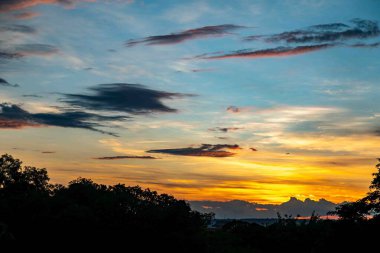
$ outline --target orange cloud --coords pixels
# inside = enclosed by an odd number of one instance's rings
[[[203,59],[216,59],[239,58],[259,58],[280,57],[298,55],[330,48],[337,45],[335,44],[321,44],[319,45],[313,45],[293,47],[281,47],[259,50],[254,51],[246,50],[241,50],[235,51],[231,53],[213,56],[200,57]]]
[[[2,128],[19,129],[25,127],[37,127],[41,125],[35,123],[22,120],[1,119],[0,119],[0,129]]]
[[[93,2],[96,0],[81,0],[77,1],[71,0],[7,0],[9,1],[4,1],[0,2],[0,12],[5,12],[19,10],[43,4],[60,4],[68,7],[72,6],[77,2],[83,1],[84,2]]]

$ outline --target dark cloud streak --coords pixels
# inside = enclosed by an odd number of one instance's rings
[[[358,43],[350,45],[349,45],[350,47],[359,48],[375,48],[380,47],[380,42],[376,42],[374,43],[367,44],[363,43]]]
[[[58,53],[58,48],[54,46],[46,44],[23,44],[15,46],[15,52],[23,56],[36,55],[50,55]]]
[[[355,19],[351,21],[352,25],[348,25],[340,23],[336,23],[316,25],[308,27],[303,29],[288,31],[282,33],[270,35],[261,35],[249,36],[244,39],[246,41],[263,40],[270,43],[284,42],[289,43],[320,43],[340,41],[348,40],[353,39],[364,39],[379,36],[380,32],[377,22],[369,20]]]
[[[167,106],[160,101],[163,99],[167,99],[180,98],[190,96],[194,96],[189,94],[175,93],[168,92],[150,89],[138,84],[118,83],[114,83],[110,84],[102,84],[88,89],[94,93],[89,95],[83,94],[64,94],[65,98],[63,101],[73,106],[93,110],[118,111],[133,114],[147,114],[157,112],[161,113],[166,112],[177,112],[177,110]]]
[[[11,87],[19,87],[19,85],[17,84],[10,84],[9,82],[2,78],[0,78],[0,86]]]
[[[224,24],[222,25],[210,26],[206,26],[198,28],[186,30],[181,32],[168,34],[164,35],[152,36],[146,37],[142,39],[134,39],[128,40],[125,44],[129,47],[134,46],[139,44],[152,45],[164,45],[181,43],[187,40],[202,38],[211,37],[216,37],[231,34],[230,32],[237,29],[246,28],[242,26],[230,24]]]
[[[213,128],[210,128],[209,131],[217,132],[228,133],[226,132],[236,131],[241,129],[243,128],[233,127],[217,127]]]
[[[279,47],[267,49],[259,50],[240,50],[229,53],[217,55],[208,56],[204,56],[200,59],[207,59],[211,60],[216,59],[239,58],[261,58],[280,57],[297,55],[327,49],[338,45],[336,44],[320,44],[318,45],[312,45],[292,47]]]
[[[26,97],[39,98],[43,98],[43,96],[32,94],[26,94],[22,95],[22,97]]]
[[[140,156],[132,155],[129,155],[125,156],[113,156],[97,157],[93,159],[104,160],[112,160],[129,159],[158,159],[158,158],[151,156]]]
[[[0,48],[0,62],[6,60],[10,60],[19,59],[23,57],[30,56],[48,56],[56,54],[60,51],[59,50],[58,48],[54,46],[46,44],[20,44],[18,45],[13,46],[9,49],[4,49]]]
[[[241,112],[241,109],[239,107],[235,106],[230,106],[228,107],[227,107],[226,111],[233,113],[237,113]]]
[[[116,134],[98,129],[97,127],[104,127],[104,125],[96,122],[115,121],[123,120],[127,117],[121,116],[105,116],[79,111],[70,111],[59,113],[31,113],[23,109],[17,105],[12,104],[2,103],[0,106],[0,128],[10,128],[17,129],[25,127],[35,127],[52,126],[68,128],[78,128],[90,130],[114,136],[118,136]]]
[[[236,144],[232,145],[226,144],[202,144],[201,146],[196,148],[190,147],[185,148],[167,149],[149,150],[146,152],[151,153],[161,153],[173,155],[185,156],[189,156],[212,157],[220,157],[218,158],[226,157],[230,157],[235,155],[237,153],[229,152],[231,151],[226,151],[225,149],[229,150],[233,150],[242,149]]]
[[[0,61],[1,59],[5,60],[9,60],[21,58],[23,56],[19,53],[17,53],[11,52],[1,51],[1,48],[0,50]]]
[[[26,25],[16,25],[12,24],[14,25],[4,25],[0,26],[0,32],[13,32],[29,34],[33,34],[37,32],[38,31],[34,28]]]

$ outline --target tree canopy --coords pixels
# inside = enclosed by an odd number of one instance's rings
[[[369,218],[376,219],[380,219],[380,158],[378,158],[378,162],[379,162],[376,166],[377,172],[373,173],[373,178],[369,187],[370,190],[365,197],[356,201],[343,204],[337,207],[336,211],[330,213],[338,215],[341,219],[346,220],[361,221]]]
[[[127,186],[120,184],[109,186],[95,183],[90,179],[78,178],[70,182],[67,186],[50,184],[46,169],[40,169],[28,166],[23,167],[21,161],[6,154],[0,157],[0,240],[13,239],[24,241],[35,240],[37,235],[50,242],[61,241],[63,237],[68,241],[90,242],[95,243],[102,241],[117,243],[127,239],[131,243],[136,243],[139,238],[144,238],[152,243],[144,245],[147,247],[166,240],[171,239],[173,247],[180,249],[186,245],[184,241],[190,241],[201,233],[212,217],[212,214],[202,214],[192,210],[187,202],[179,200],[168,194],[159,194],[155,191],[137,186]]]

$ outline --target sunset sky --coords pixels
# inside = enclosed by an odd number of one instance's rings
[[[189,1],[111,0],[105,1],[43,0],[2,0],[0,4],[0,152],[12,154],[28,165],[47,168],[53,183],[65,183],[80,176],[90,178],[99,183],[137,185],[172,194],[176,197],[189,200],[241,200],[264,203],[282,203],[291,197],[317,199],[324,198],[334,202],[350,201],[361,197],[367,192],[380,150],[380,26],[380,1],[371,0],[259,1]]]

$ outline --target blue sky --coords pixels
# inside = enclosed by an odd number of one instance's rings
[[[376,1],[136,1],[41,1],[7,0],[0,4],[0,77],[4,82],[0,84],[0,129],[1,151],[13,154],[32,164],[50,168],[53,181],[65,183],[77,176],[88,176],[105,183],[122,182],[141,185],[168,192],[187,199],[207,199],[226,200],[238,198],[250,201],[279,202],[291,196],[325,198],[340,201],[360,196],[366,192],[379,142],[380,120],[379,80],[380,34],[377,23],[380,18],[380,3]],[[172,35],[176,38],[186,36],[179,44],[167,39],[150,46],[144,39],[160,40],[151,36]],[[303,42],[287,42],[284,33],[301,32],[295,36],[328,36],[321,38],[304,38]],[[144,156],[151,155],[158,159],[131,158],[100,160],[94,158],[116,156]],[[225,157],[212,157],[227,152],[234,153]],[[237,144],[240,149],[223,146]],[[341,34],[352,29],[354,34]],[[248,41],[247,36],[260,36]],[[151,149],[164,152],[150,153]],[[216,145],[207,148],[201,144]],[[122,116],[123,120],[109,117]],[[237,110],[227,110],[231,106]]]

